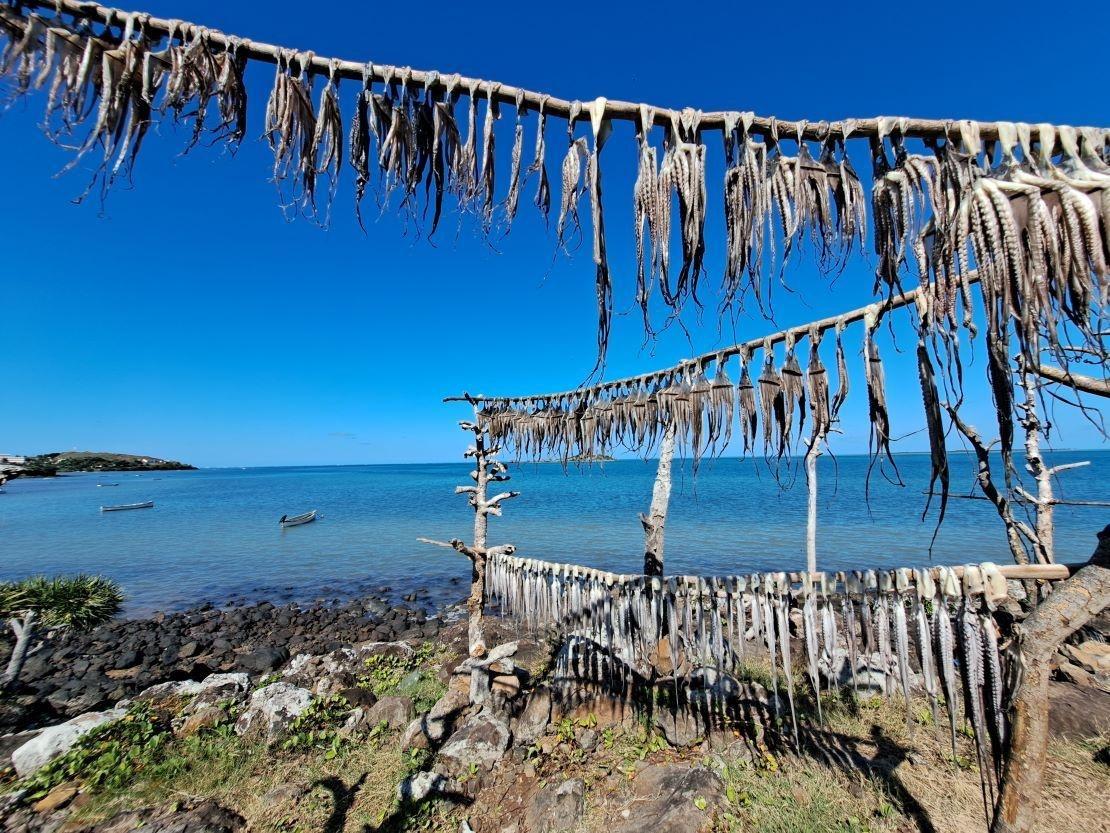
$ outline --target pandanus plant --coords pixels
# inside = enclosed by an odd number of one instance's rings
[[[104,577],[81,574],[75,576],[47,577],[41,576],[31,577],[15,582],[0,582],[0,615],[7,621],[16,640],[6,669],[0,677],[0,693],[7,692],[16,684],[36,633],[43,628],[70,628],[82,631],[87,631],[109,620],[119,612],[124,595],[116,583]]]

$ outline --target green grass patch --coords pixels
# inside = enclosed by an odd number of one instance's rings
[[[438,680],[436,670],[443,660],[445,649],[436,643],[426,642],[419,647],[413,656],[403,657],[383,654],[370,657],[366,660],[364,669],[356,685],[370,690],[376,697],[395,696],[406,696],[412,699],[417,713],[426,712],[446,692],[446,686]]]
[[[894,830],[903,818],[878,784],[866,778],[853,789],[834,773],[811,761],[792,759],[776,767],[768,768],[739,763],[728,764],[724,770],[727,809],[720,815],[718,830],[733,833],[847,833]]]

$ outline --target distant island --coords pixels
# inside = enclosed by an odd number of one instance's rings
[[[595,463],[614,462],[616,458],[607,454],[601,453],[595,453],[591,454],[580,454],[569,457],[565,460],[561,459],[550,459],[539,461],[545,463],[557,463],[561,464],[570,463]]]
[[[177,461],[163,459],[152,456],[105,452],[77,451],[65,451],[25,457],[21,465],[8,467],[4,473],[9,477],[49,477],[62,473],[96,471],[149,471],[194,470],[195,466]]]

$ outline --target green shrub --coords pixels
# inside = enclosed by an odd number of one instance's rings
[[[59,784],[72,780],[80,781],[87,792],[95,792],[105,789],[119,789],[130,783],[136,775],[160,760],[172,735],[147,704],[140,703],[131,707],[122,719],[97,727],[80,737],[73,747],[26,779],[23,784],[32,799],[42,797]]]

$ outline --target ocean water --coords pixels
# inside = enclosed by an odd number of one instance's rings
[[[416,542],[417,537],[469,539],[473,517],[464,497],[453,494],[454,485],[469,483],[467,464],[215,469],[185,472],[90,474],[12,481],[0,497],[0,580],[36,573],[98,572],[120,581],[128,596],[126,613],[137,615],[235,598],[310,601],[388,587],[394,597],[423,588],[433,603],[457,600],[464,595],[470,564],[456,553]],[[866,456],[822,457],[819,463],[818,567],[827,570],[993,560],[1006,563],[1010,558],[994,508],[983,500],[953,499],[930,555],[936,508],[922,521],[930,462],[924,454],[897,457],[903,488],[872,474],[869,501],[865,494]],[[667,573],[709,575],[805,567],[806,486],[803,473],[782,472],[778,481],[762,466],[730,458],[704,461],[694,477],[689,461],[676,462],[674,491],[666,538]],[[564,470],[554,463],[513,466],[510,487],[523,493],[506,504],[503,518],[490,518],[490,543],[513,543],[524,556],[631,572],[641,568],[643,539],[637,513],[647,510],[655,471],[655,461],[628,460]],[[1062,474],[1056,496],[1072,500],[1106,500],[1110,473],[1110,451],[1053,452],[1050,463],[1090,460],[1092,465]],[[1058,507],[1056,552],[1060,561],[1084,561],[1093,550],[1095,533],[1109,521],[1105,508]],[[954,496],[972,494],[974,459],[957,453],[951,459]],[[317,508],[320,521],[281,531],[279,517]],[[153,500],[155,509],[102,514],[99,506]]]

